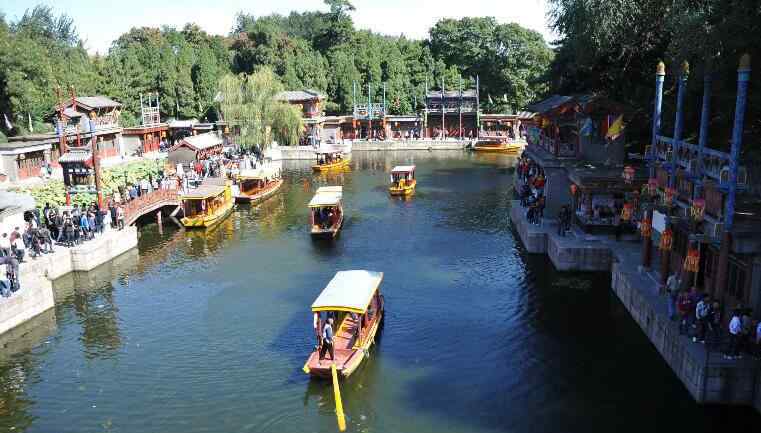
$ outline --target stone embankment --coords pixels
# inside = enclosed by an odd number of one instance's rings
[[[74,271],[88,271],[121,255],[137,246],[138,233],[136,227],[130,226],[121,231],[110,230],[92,240],[72,248],[56,246],[52,254],[43,255],[35,259],[27,257],[25,262],[20,265],[19,277],[21,289],[7,298],[0,297],[0,335],[20,325],[54,306],[54,299],[52,281]]]

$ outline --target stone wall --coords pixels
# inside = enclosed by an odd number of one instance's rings
[[[425,140],[411,140],[407,141],[356,141],[352,143],[352,151],[387,151],[410,150],[461,150],[466,148],[471,143],[467,141],[447,141]],[[287,160],[311,160],[316,159],[316,155],[313,149],[307,146],[281,146],[282,159]]]
[[[543,254],[547,253],[547,230],[540,226],[529,224],[525,217],[526,210],[521,206],[519,201],[514,200],[511,205],[510,212],[510,219],[518,234],[522,243],[528,252],[534,254]]]
[[[556,269],[562,271],[606,271],[610,270],[612,258],[612,252],[609,246],[601,243],[586,241],[581,242],[565,237],[558,236],[557,234],[549,233],[547,243],[547,252],[551,261]]]
[[[758,386],[757,366],[754,361],[746,359],[738,361],[725,361],[719,352],[707,352],[705,346],[694,344],[684,336],[679,335],[678,328],[663,312],[656,312],[657,302],[662,300],[646,287],[639,287],[648,284],[638,272],[625,272],[621,263],[613,263],[612,268],[612,288],[632,316],[674,372],[698,403],[745,405],[755,404],[758,409],[758,398],[754,401],[754,388]]]
[[[117,257],[133,249],[137,246],[138,235],[136,227],[130,226],[121,231],[110,230],[92,240],[74,248],[55,247],[55,253],[41,256],[35,259],[29,258],[20,265],[20,279],[21,289],[8,298],[0,298],[0,334],[5,332],[38,315],[54,306],[54,296],[51,281],[56,279],[73,271],[88,271]]]

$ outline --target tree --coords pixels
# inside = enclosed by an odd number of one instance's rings
[[[467,77],[479,76],[482,93],[500,98],[504,103],[494,108],[513,110],[520,109],[548,90],[548,79],[546,72],[554,55],[540,34],[513,23],[500,25],[493,17],[476,17],[478,18],[446,19],[441,20],[431,29],[429,45],[434,58],[441,60],[448,66],[454,66],[463,75]]]
[[[304,128],[300,110],[296,107],[281,101],[277,99],[278,94],[283,91],[283,86],[272,71],[267,68],[263,68],[250,75],[242,74],[238,75],[228,74],[219,81],[219,105],[220,111],[233,131],[236,131],[238,143],[243,149],[251,149],[256,147],[260,150],[264,150],[269,147],[273,139],[281,143],[289,145],[296,144]]]

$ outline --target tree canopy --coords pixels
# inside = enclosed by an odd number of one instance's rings
[[[214,120],[218,114],[214,99],[220,79],[229,73],[246,75],[246,83],[259,71],[267,70],[287,90],[311,89],[327,94],[326,111],[332,115],[351,112],[355,97],[367,102],[369,85],[374,103],[382,101],[384,82],[387,106],[391,114],[406,114],[422,108],[426,89],[439,89],[442,83],[449,90],[474,87],[476,75],[480,76],[483,101],[490,94],[497,103],[485,106],[487,110],[516,110],[547,91],[549,79],[546,73],[553,54],[540,35],[517,24],[500,24],[493,18],[468,18],[460,20],[442,20],[432,29],[428,40],[412,40],[402,36],[388,36],[355,28],[351,15],[355,5],[349,0],[324,0],[327,10],[257,16],[239,13],[228,36],[211,36],[192,23],[180,28],[133,28],[115,40],[105,55],[88,56],[71,17],[56,16],[49,6],[31,8],[19,21],[7,23],[0,15],[0,111],[11,119],[15,129],[9,132],[0,121],[0,129],[11,134],[25,133],[28,116],[41,127],[55,105],[54,86],[75,85],[78,94],[105,94],[124,104],[122,121],[128,126],[138,121],[140,93],[159,92],[163,118],[196,118]]]
[[[654,75],[657,62],[663,60],[667,67],[664,103],[663,132],[669,135],[674,123],[676,78],[685,59],[691,65],[685,107],[686,138],[696,142],[702,99],[703,79],[709,70],[713,77],[712,110],[709,146],[727,149],[734,113],[738,61],[743,53],[749,53],[756,59],[761,53],[761,10],[756,2],[731,2],[717,0],[550,0],[550,19],[560,37],[551,69],[552,89],[560,93],[596,92],[603,93],[631,107],[630,138],[648,145],[654,89]],[[761,128],[761,121],[757,115],[761,109],[761,94],[759,80],[752,80],[746,117],[746,140],[753,139]]]
[[[278,95],[284,88],[274,73],[269,68],[263,68],[250,75],[244,74],[237,75],[227,74],[219,81],[219,107],[221,112],[236,138],[236,142],[245,149],[259,148],[263,150],[270,146],[273,139],[279,143],[289,145],[296,144],[303,129],[303,124],[300,111],[297,107],[277,99]]]

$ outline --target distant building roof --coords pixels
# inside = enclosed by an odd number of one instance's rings
[[[542,114],[552,110],[574,99],[574,97],[570,96],[557,95],[553,95],[548,98],[534,104],[532,104],[526,107],[526,110],[536,113]]]
[[[97,109],[102,108],[117,108],[123,105],[105,96],[98,96],[86,96],[76,97],[75,99],[78,106],[81,106],[87,110]],[[71,100],[69,100],[63,104],[67,107],[72,105]]]
[[[173,119],[175,120],[170,120],[168,123],[169,128],[192,128],[193,126],[196,122],[195,120],[179,120]]]
[[[477,93],[475,89],[468,89],[462,91],[462,97],[465,98],[474,99],[477,97]],[[444,90],[444,98],[460,98],[460,90]],[[431,90],[427,92],[427,98],[434,99],[440,99],[443,93],[439,90]]]
[[[217,146],[221,146],[223,142],[216,134],[212,133],[206,133],[194,136],[190,136],[185,138],[172,148],[173,149],[179,146],[184,145],[193,149],[197,151],[208,149]]]
[[[326,96],[318,91],[306,89],[306,90],[289,91],[285,91],[278,94],[277,97],[278,100],[289,102],[307,101],[314,100],[322,100],[326,99]]]
[[[65,153],[59,158],[58,163],[84,162],[89,160],[92,158],[92,154],[90,150],[82,149],[72,149]]]

